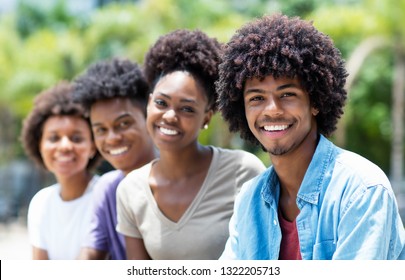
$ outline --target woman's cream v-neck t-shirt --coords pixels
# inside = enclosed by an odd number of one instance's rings
[[[229,234],[228,227],[229,221],[232,214],[235,197],[243,183],[254,177],[266,169],[263,163],[253,154],[240,150],[230,150],[210,146],[213,150],[213,158],[206,177],[198,193],[178,222],[174,222],[167,218],[160,210],[155,200],[149,185],[148,180],[153,162],[129,173],[121,182],[117,189],[118,231],[127,236],[143,239],[145,247],[151,258],[160,260],[177,259],[183,260],[190,259],[218,259],[222,252]]]

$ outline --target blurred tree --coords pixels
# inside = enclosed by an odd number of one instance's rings
[[[20,35],[25,38],[39,30],[44,29],[48,29],[59,32],[69,29],[76,25],[77,26],[83,23],[84,19],[79,17],[79,15],[72,15],[67,8],[65,0],[58,0],[53,2],[53,4],[47,7],[43,5],[38,5],[38,2],[26,1],[21,0],[18,4],[18,8],[16,21],[17,23],[17,30]]]
[[[405,69],[404,49],[405,43],[405,27],[400,23],[405,16],[405,0],[391,1],[364,0],[352,5],[316,10],[312,16],[318,26],[332,36],[342,47],[348,59],[347,67],[349,72],[348,83],[349,101],[345,114],[340,122],[336,138],[338,143],[362,154],[381,166],[386,173],[390,175],[394,190],[398,193],[405,190],[400,190],[403,181],[404,135],[404,101],[405,87],[404,83]]]
[[[18,124],[31,108],[32,100],[38,92],[48,87],[60,79],[72,79],[94,61],[115,56],[125,56],[142,64],[144,54],[150,46],[161,35],[177,28],[201,29],[225,43],[239,27],[254,17],[278,11],[291,15],[300,15],[312,20],[317,27],[332,37],[346,58],[350,58],[351,53],[363,40],[376,34],[385,35],[392,38],[394,34],[403,34],[403,25],[395,24],[403,15],[394,7],[403,7],[404,0],[397,1],[395,5],[390,2],[383,4],[375,0],[283,0],[254,0],[250,1],[232,0],[159,0],[123,1],[127,3],[97,3],[103,7],[88,14],[73,14],[66,7],[66,2],[58,0],[46,10],[40,9],[40,5],[21,5],[14,17],[0,17],[0,103],[9,108],[10,120]],[[358,151],[375,162],[388,172],[390,168],[389,153],[392,132],[390,110],[392,102],[390,92],[392,87],[394,57],[391,48],[373,52],[359,69],[350,92],[350,97],[342,123],[347,123],[347,137],[344,136],[346,147],[354,151]],[[201,142],[228,147],[241,147],[259,154],[264,160],[268,156],[257,147],[252,147],[240,140],[238,135],[231,135],[219,115],[216,115],[208,130],[201,135]],[[339,141],[338,135],[345,135],[340,128],[334,138]],[[15,136],[12,145],[16,145]]]
[[[40,5],[36,5],[31,1],[22,1],[15,15],[1,18],[0,31],[0,74],[0,91],[0,104],[7,104],[9,117],[4,119],[4,126],[19,130],[22,120],[32,107],[33,98],[41,91],[62,79],[71,80],[94,61],[115,56],[125,56],[142,63],[144,54],[159,36],[177,28],[203,28],[209,35],[218,37],[222,41],[228,39],[236,26],[240,26],[247,19],[231,10],[226,0],[212,1],[155,0],[143,1],[134,1],[135,3],[113,3],[96,10],[85,18],[81,15],[73,15],[67,8],[64,1],[59,0],[45,9]],[[207,132],[206,143],[219,141],[225,146],[232,145],[227,133],[227,127],[217,118],[218,125],[213,124]],[[8,144],[1,142],[2,147],[18,146],[18,149],[6,149],[22,152],[18,144],[18,131],[6,135],[13,135]],[[6,119],[13,120],[13,125],[5,123]]]
[[[96,6],[99,7],[105,6],[113,3],[130,3],[139,2],[139,0],[95,0]]]

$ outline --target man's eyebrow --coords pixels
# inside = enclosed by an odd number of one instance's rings
[[[254,88],[249,88],[248,90],[244,91],[245,94],[252,93],[252,92],[255,93],[265,93],[265,90],[256,88],[252,87]]]
[[[275,90],[282,90],[284,89],[293,87],[294,88],[299,88],[297,87],[299,86],[294,83],[290,83],[288,84],[282,85],[276,88],[278,89]]]
[[[289,83],[287,84],[283,84],[276,88],[276,91],[282,90],[288,88],[298,88],[298,85],[294,83]],[[244,92],[246,94],[253,92],[260,93],[265,93],[266,91],[262,89],[259,89],[254,87],[249,89]]]
[[[115,122],[119,120],[128,116],[132,116],[128,113],[124,113],[122,114],[115,119],[113,121]],[[91,125],[92,127],[101,126],[102,124],[103,123],[95,122],[97,123],[92,123]]]

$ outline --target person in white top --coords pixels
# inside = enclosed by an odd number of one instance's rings
[[[176,30],[159,38],[145,56],[145,75],[153,89],[148,101],[146,127],[154,143],[159,150],[160,157],[141,168],[131,172],[121,181],[117,191],[118,231],[125,236],[127,259],[218,259],[224,248],[228,235],[228,224],[233,211],[234,199],[243,183],[265,170],[264,164],[254,155],[245,151],[225,149],[200,144],[198,138],[200,131],[206,128],[216,110],[216,94],[214,82],[217,78],[221,47],[217,40],[200,31]]]
[[[79,252],[82,241],[90,222],[91,206],[91,193],[98,178],[93,172],[100,161],[101,157],[97,151],[93,142],[89,119],[83,107],[77,103],[73,102],[71,84],[65,81],[61,81],[56,85],[42,92],[35,98],[34,107],[28,116],[24,120],[21,138],[25,151],[30,158],[40,166],[54,174],[58,183],[40,190],[35,194],[30,203],[28,211],[28,230],[30,242],[33,248],[33,259],[75,259]]]

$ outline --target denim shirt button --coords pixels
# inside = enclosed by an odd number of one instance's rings
[[[276,226],[277,225],[277,221],[275,220],[273,220],[274,225]]]

